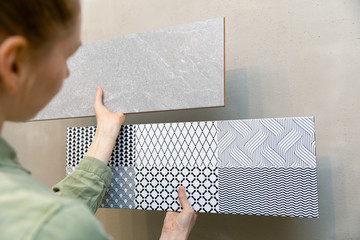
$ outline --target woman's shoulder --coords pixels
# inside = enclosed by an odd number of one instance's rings
[[[42,239],[39,235],[47,236],[61,234],[58,236],[66,236],[66,231],[72,226],[83,230],[88,227],[95,228],[94,232],[99,232],[102,228],[93,216],[88,207],[79,201],[69,198],[60,197],[45,186],[34,179],[29,175],[25,175],[21,176],[12,174],[0,174],[0,239],[6,239],[11,236],[11,239],[20,239],[32,236],[36,239]],[[49,239],[58,239],[56,238],[46,238]]]

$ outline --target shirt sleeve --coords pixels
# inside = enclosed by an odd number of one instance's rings
[[[41,240],[58,240],[62,239],[71,240],[109,240],[113,238],[107,236],[100,222],[97,221],[88,209],[84,205],[80,204],[73,204],[64,206],[46,220],[42,226],[39,229],[37,233],[34,237],[34,239]]]
[[[69,197],[75,199],[79,200],[87,205],[93,213],[95,213],[100,204],[107,189],[110,183],[112,177],[112,173],[109,167],[103,162],[93,157],[85,156],[80,162],[74,171],[61,181],[53,187],[53,191],[57,193],[61,196]]]

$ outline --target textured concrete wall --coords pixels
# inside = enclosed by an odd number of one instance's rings
[[[309,219],[207,214],[200,214],[190,239],[359,239],[360,235],[358,227],[360,222],[359,185],[360,181],[359,146],[360,127],[358,123],[360,104],[358,94],[360,86],[360,4],[357,0],[349,1],[324,0],[316,1],[281,1],[217,0],[180,1],[140,0],[129,1],[109,0],[85,0],[83,4],[83,30],[82,37],[85,42],[217,17],[226,16],[226,108],[132,115],[127,116],[127,124],[138,123],[278,117],[315,115],[316,128],[320,215],[320,219]],[[96,125],[94,117],[70,120],[57,120],[5,125],[3,135],[18,151],[21,162],[32,171],[34,176],[49,187],[65,176],[65,161],[66,127]],[[96,215],[103,224],[107,232],[117,239],[156,239],[159,235],[165,214],[161,212],[105,209],[100,209]]]

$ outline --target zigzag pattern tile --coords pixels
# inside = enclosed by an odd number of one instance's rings
[[[221,213],[242,214],[260,215],[291,216],[317,218],[319,210],[318,205],[317,178],[316,169],[311,168],[225,168],[219,168],[219,207]]]
[[[224,121],[218,122],[217,127],[219,128],[218,139],[218,154],[220,162],[219,167],[255,167],[259,168],[266,167],[282,167],[301,168],[305,167],[316,168],[314,128],[314,121],[312,117],[299,117],[297,118],[257,119],[258,120],[242,120]]]

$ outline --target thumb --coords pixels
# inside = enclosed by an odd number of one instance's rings
[[[181,205],[184,210],[193,210],[192,207],[189,202],[186,195],[185,188],[184,186],[180,186],[178,189],[178,194],[179,200]]]
[[[103,91],[101,87],[99,85],[96,90],[95,98],[95,102],[94,106],[98,106],[96,105],[102,106],[103,104]]]

